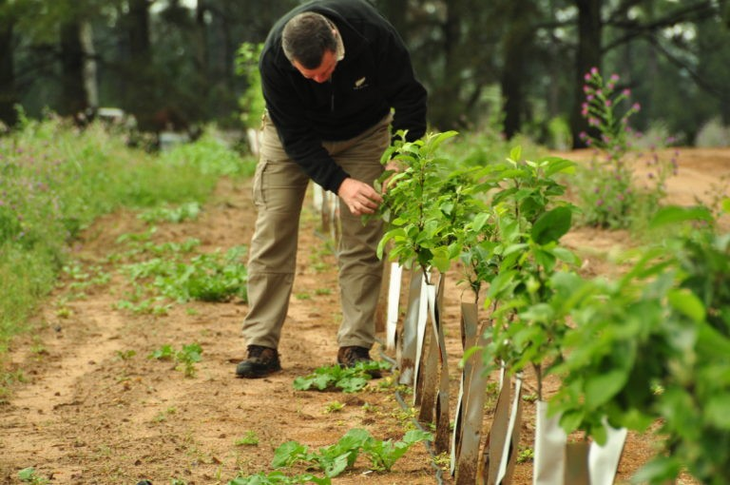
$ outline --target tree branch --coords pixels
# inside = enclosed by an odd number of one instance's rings
[[[708,18],[717,13],[713,6],[713,2],[708,0],[700,2],[672,12],[661,18],[655,20],[649,23],[643,24],[633,21],[622,22],[620,21],[613,21],[606,24],[615,27],[627,30],[627,33],[602,48],[603,54],[615,48],[642,36],[653,32],[660,29],[676,25],[691,20],[697,21]],[[634,0],[627,0],[628,3]]]
[[[663,55],[666,59],[679,68],[687,72],[690,77],[698,86],[709,94],[716,97],[724,103],[730,102],[730,91],[725,90],[725,91],[718,87],[709,83],[688,64],[680,59],[662,46],[660,40],[653,36],[647,36],[647,40],[656,48],[659,53]]]

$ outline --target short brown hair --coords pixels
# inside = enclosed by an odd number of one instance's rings
[[[304,12],[295,16],[286,23],[282,35],[282,47],[287,58],[292,62],[296,61],[307,69],[315,69],[319,66],[326,51],[337,52],[337,40],[333,33],[334,25],[327,18],[320,14],[312,12]]]

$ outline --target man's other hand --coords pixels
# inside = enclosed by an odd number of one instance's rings
[[[347,206],[353,215],[358,216],[368,214],[372,214],[376,211],[383,199],[375,190],[372,186],[358,180],[351,178],[347,178],[342,183],[337,194]]]

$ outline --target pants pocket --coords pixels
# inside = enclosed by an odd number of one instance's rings
[[[257,165],[253,183],[252,195],[255,206],[264,208],[266,204],[266,200],[264,186],[264,180],[269,162],[268,160],[261,158]]]

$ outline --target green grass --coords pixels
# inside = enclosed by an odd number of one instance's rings
[[[221,176],[246,177],[252,174],[255,164],[252,160],[245,160],[208,134],[194,143],[157,155],[128,147],[123,134],[111,134],[100,125],[95,124],[82,131],[57,119],[39,121],[23,120],[20,128],[0,139],[0,360],[11,337],[29,328],[27,322],[54,285],[67,259],[70,247],[82,231],[102,215],[124,208],[129,208],[141,211],[184,204],[201,204],[209,197]]]

